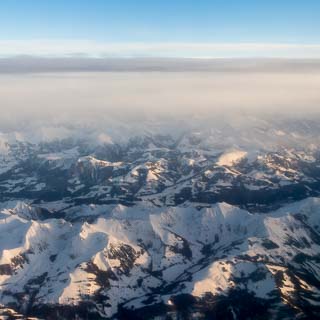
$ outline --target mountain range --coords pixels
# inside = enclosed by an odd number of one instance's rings
[[[90,131],[86,128],[60,130],[73,134],[42,139],[33,132],[1,132],[0,138],[0,315],[5,319],[35,318],[40,319],[315,319],[320,317],[320,154],[319,143],[320,121],[316,118],[261,118],[247,116],[236,122],[219,120],[191,121],[192,125],[171,122],[170,127],[151,121],[147,125],[137,123],[137,129],[124,126]]]

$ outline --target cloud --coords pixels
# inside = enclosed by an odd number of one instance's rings
[[[193,119],[203,119],[212,126],[222,117],[231,117],[239,119],[239,115],[246,114],[250,115],[265,114],[272,117],[308,114],[312,116],[319,113],[320,91],[320,60],[264,59],[227,59],[205,60],[183,59],[135,59],[33,58],[22,58],[0,59],[0,132],[30,132],[31,137],[41,139],[55,138],[71,135],[75,130],[83,136],[88,135],[91,129],[98,128],[96,138],[100,141],[112,141],[115,135],[121,138],[126,131],[127,136],[137,135],[138,130],[144,130],[148,127],[158,127],[161,122],[161,130],[165,134],[167,123],[173,120],[178,122]],[[171,127],[182,128],[178,123]]]
[[[18,41],[10,40],[8,41],[0,41],[0,56],[5,57],[21,55],[26,55],[52,57],[75,57],[79,56],[94,57],[171,57],[206,58],[227,58],[260,57],[295,58],[320,58],[320,44],[270,43],[175,43],[171,42],[151,43],[109,43],[85,40],[38,40]]]
[[[68,114],[76,119],[80,117],[91,119],[90,115],[101,117],[118,114],[163,114],[212,113],[220,111],[237,110],[259,111],[263,110],[278,111],[313,111],[317,109],[320,98],[320,72],[259,72],[255,73],[241,72],[184,72],[99,72],[19,74],[1,74],[0,79],[1,119],[10,118],[36,119],[42,116],[47,116],[58,121],[63,114]]]
[[[320,59],[290,59],[268,58],[239,58],[235,59],[227,58],[198,59],[186,58],[99,58],[77,57],[61,57],[57,58],[49,57],[23,56],[16,57],[0,58],[0,73],[35,73],[58,72],[143,72],[151,71],[168,72],[222,72],[252,73],[263,72],[267,73],[274,72],[278,73],[283,72],[320,72]]]

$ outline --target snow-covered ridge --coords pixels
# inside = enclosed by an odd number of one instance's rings
[[[108,317],[118,314],[120,305],[129,310],[160,303],[169,307],[174,305],[175,297],[185,293],[197,299],[203,299],[209,293],[214,296],[227,295],[235,290],[246,290],[255,297],[269,301],[271,295],[278,296],[278,303],[289,308],[297,304],[303,310],[302,302],[311,310],[316,306],[320,296],[319,288],[308,274],[320,280],[320,270],[316,259],[320,252],[320,198],[310,198],[266,214],[253,214],[222,202],[199,211],[194,205],[166,208],[160,208],[147,203],[130,207],[122,206],[84,207],[73,210],[96,218],[92,221],[70,223],[63,219],[34,220],[37,216],[31,216],[32,206],[20,203],[11,209],[3,208],[0,213],[0,304],[15,306],[18,312],[34,311],[40,305],[71,306],[75,308],[88,299],[93,302],[93,311],[102,316]],[[161,290],[162,294],[155,294],[153,290]]]
[[[0,159],[0,184],[2,201],[27,199],[31,201],[42,201],[44,196],[52,201],[63,201],[67,198],[77,201],[89,203],[94,199],[100,203],[135,203],[141,201],[150,201],[159,205],[174,205],[190,201],[207,204],[225,201],[245,207],[253,211],[266,211],[285,202],[317,195],[320,178],[320,158],[317,149],[290,149],[284,148],[271,151],[262,149],[245,151],[239,148],[227,149],[223,152],[219,149],[211,149],[208,144],[202,146],[203,140],[196,141],[186,134],[182,139],[173,143],[173,139],[150,136],[132,140],[129,145],[113,145],[92,146],[85,141],[58,141],[44,144],[32,145],[25,143],[9,144],[8,153]],[[187,136],[193,141],[187,142]]]

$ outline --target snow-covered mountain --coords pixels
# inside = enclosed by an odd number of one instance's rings
[[[0,318],[78,319],[216,319],[315,319],[320,317],[320,163],[319,142],[320,122],[316,119],[299,120],[278,119],[271,121],[251,118],[245,122],[194,125],[172,132],[162,131],[154,123],[142,132],[117,139],[119,133],[94,133],[76,138],[68,137],[45,141],[33,140],[22,133],[0,134]]]
[[[22,313],[47,318],[73,318],[76,314],[84,316],[88,313],[92,319],[116,317],[137,319],[159,315],[176,314],[185,312],[203,317],[216,315],[223,318],[240,317],[262,318],[272,314],[275,318],[312,316],[316,317],[319,311],[320,283],[319,253],[320,249],[320,198],[310,198],[266,214],[254,214],[222,202],[199,210],[194,204],[171,207],[158,207],[144,203],[129,207],[121,205],[89,206],[84,205],[66,209],[67,218],[39,220],[38,207],[19,202],[9,204],[1,211],[0,228],[1,259],[0,263],[1,303]],[[80,218],[75,221],[69,220],[75,213]],[[242,306],[241,300],[251,302]]]

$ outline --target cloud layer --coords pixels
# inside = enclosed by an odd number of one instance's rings
[[[181,59],[71,59],[16,58],[7,60],[0,60],[0,132],[23,131],[38,127],[47,135],[62,134],[75,127],[87,129],[94,127],[106,128],[110,126],[117,127],[120,136],[124,121],[127,125],[151,122],[155,119],[173,119],[204,118],[207,122],[221,117],[230,116],[235,118],[242,114],[267,114],[272,116],[287,115],[318,114],[320,101],[320,64],[318,60],[283,60],[279,59],[265,60],[195,60]]]
[[[256,73],[260,72],[269,73],[285,73],[300,72],[315,73],[320,72],[320,59],[306,59],[252,58],[224,59],[220,58],[210,59],[174,58],[95,58],[75,57],[55,58],[28,56],[21,56],[17,57],[0,58],[0,73],[29,73],[52,72],[132,72],[144,72],[148,71],[171,72],[221,72]]]
[[[111,57],[115,58],[124,57],[150,57],[207,58],[240,58],[249,57],[303,58],[320,58],[320,44],[278,43],[211,43],[207,42],[199,43],[167,42],[141,43],[137,42],[133,43],[109,43],[85,40],[37,40],[19,41],[13,40],[3,41],[0,41],[0,57],[6,57],[23,55],[27,55],[47,57],[77,57],[81,56],[90,57]]]

